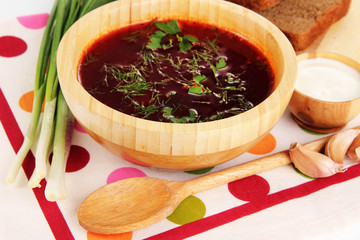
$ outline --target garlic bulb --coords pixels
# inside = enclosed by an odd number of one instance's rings
[[[310,177],[317,178],[327,177],[335,174],[336,173],[345,171],[341,164],[336,163],[331,159],[325,155],[315,151],[310,150],[298,143],[293,143],[290,147],[289,152],[291,160],[294,164],[297,169],[303,173]]]
[[[357,137],[360,132],[359,130],[355,129],[348,129],[333,135],[327,143],[325,147],[325,155],[326,155],[334,161],[340,164],[343,164],[344,157],[353,141]]]
[[[352,160],[356,162],[360,162],[360,133],[354,140],[350,146],[347,151],[347,156]]]

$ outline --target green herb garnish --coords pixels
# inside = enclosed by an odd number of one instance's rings
[[[199,95],[205,93],[206,93],[206,89],[201,85],[194,85],[190,87],[188,92],[193,94],[197,94]]]
[[[60,41],[63,35],[75,21],[87,13],[96,8],[113,0],[58,0],[54,2],[41,41],[35,74],[34,93],[34,101],[32,114],[28,129],[21,147],[17,153],[6,177],[7,182],[12,183],[15,179],[22,164],[30,149],[34,147],[34,143],[37,143],[35,158],[35,168],[29,181],[29,186],[34,187],[38,187],[41,180],[46,177],[47,182],[45,190],[45,197],[50,201],[55,201],[60,200],[66,197],[67,193],[64,179],[65,175],[65,168],[71,144],[72,127],[74,122],[73,116],[66,103],[59,85],[56,63],[56,55]],[[53,151],[51,166],[48,168],[48,160],[50,151]],[[95,60],[90,54],[86,60],[86,65]],[[43,101],[45,105],[42,118],[40,118]]]
[[[206,40],[208,44],[208,46],[204,46],[207,50],[215,54],[216,55],[218,55],[218,51],[220,47],[216,44],[217,40],[218,39],[209,40],[207,37]]]
[[[189,109],[189,116],[185,116],[180,118],[175,117],[173,114],[173,111],[174,113],[175,109],[169,107],[165,107],[162,111],[163,112],[163,116],[169,119],[170,119],[171,122],[176,123],[182,123],[195,122],[197,116],[197,112],[195,110],[191,109]]]
[[[86,54],[85,56],[86,62],[85,60],[85,65],[87,65],[97,60],[97,58],[90,53],[91,54]]]
[[[163,22],[155,22],[155,24],[158,28],[162,30],[166,33],[172,35],[174,35],[181,32],[181,30],[177,21],[176,20],[172,20],[165,23]]]
[[[178,34],[177,37],[179,41],[180,51],[183,52],[183,53],[192,48],[192,43],[199,43],[199,40],[195,37],[188,35],[183,36],[185,37],[180,37]]]
[[[155,22],[155,26],[162,31],[157,31],[151,35],[150,36],[150,41],[147,45],[146,47],[152,49],[156,49],[161,48],[165,50],[170,48],[173,47],[173,41],[170,37],[168,44],[162,44],[162,41],[165,36],[170,35],[175,35],[177,39],[179,42],[180,51],[183,52],[183,53],[192,48],[192,43],[199,43],[199,41],[196,37],[188,35],[182,36],[178,35],[181,31],[180,27],[177,21],[176,20],[172,20],[165,23],[163,22]]]
[[[188,91],[189,93],[201,95],[199,94],[206,94],[211,92],[209,88],[203,86],[200,82],[206,79],[206,76],[204,75],[199,75],[193,78],[194,84],[191,86],[190,87]]]
[[[161,42],[164,36],[165,37],[166,35],[167,34],[161,31],[156,31],[155,33],[150,36],[150,41],[147,45],[147,48],[154,49],[162,48],[161,47]]]
[[[197,83],[200,84],[200,82],[206,79],[206,76],[204,75],[198,75],[200,76],[196,76],[193,80]]]
[[[135,115],[143,115],[143,118],[146,118],[155,113],[159,111],[162,107],[163,106],[153,105],[145,106],[143,102],[140,106],[138,103],[135,107],[137,111],[136,113],[135,111]]]
[[[226,62],[224,58],[220,58],[218,62],[216,63],[215,68],[217,69],[221,69],[226,67],[227,66]]]

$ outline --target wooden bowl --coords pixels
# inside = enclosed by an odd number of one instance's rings
[[[269,21],[253,12],[233,3],[219,0],[122,0],[113,2],[93,11],[74,24],[64,36],[58,50],[57,62],[60,85],[69,107],[78,121],[94,139],[106,148],[130,162],[145,166],[169,169],[179,169],[183,170],[198,169],[213,166],[232,159],[248,150],[264,137],[281,117],[291,97],[295,82],[297,69],[296,56],[287,38]],[[130,24],[155,19],[153,18],[167,19],[192,20],[213,25],[240,34],[261,49],[270,61],[275,74],[276,84],[276,89],[265,101],[247,112],[228,118],[211,122],[180,124],[156,122],[142,119],[127,115],[106,106],[91,96],[78,82],[78,64],[84,48],[92,41],[103,34]]]
[[[316,132],[325,133],[331,133],[340,130],[345,127],[346,124],[357,116],[360,112],[360,95],[359,97],[349,101],[333,102],[316,99],[301,92],[295,88],[293,95],[288,106],[296,121],[300,125],[305,128]],[[323,58],[332,59],[344,63],[360,72],[360,63],[356,62],[356,61],[345,56],[334,53],[326,52],[314,52],[312,53],[304,53],[297,56],[297,61],[299,62],[307,59],[318,58]]]

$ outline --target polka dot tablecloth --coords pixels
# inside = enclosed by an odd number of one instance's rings
[[[128,233],[109,235],[104,235],[88,232],[80,227],[77,221],[77,209],[86,196],[101,186],[122,179],[143,176],[148,176],[181,181],[189,179],[287,149],[291,142],[297,141],[302,143],[317,139],[323,136],[302,129],[292,119],[288,110],[270,133],[257,145],[241,156],[221,165],[195,171],[171,171],[137,166],[109,153],[92,140],[76,122],[70,154],[66,171],[66,184],[69,194],[67,199],[56,202],[47,202],[44,196],[45,179],[41,183],[41,188],[29,189],[26,183],[34,167],[34,156],[29,154],[15,183],[11,185],[5,183],[6,172],[21,144],[31,115],[33,95],[33,82],[37,56],[44,27],[49,15],[44,13],[0,21],[0,116],[1,122],[0,139],[1,143],[0,182],[0,238],[8,240],[29,239],[45,240],[54,239],[105,240],[162,239],[277,239],[357,239],[360,235],[360,165],[351,165],[346,172],[322,179],[311,179],[299,173],[290,165],[285,166],[224,185],[190,196],[183,201],[172,214],[162,221],[148,227]],[[360,115],[346,126],[346,128],[360,125]],[[359,52],[356,60],[360,59]]]

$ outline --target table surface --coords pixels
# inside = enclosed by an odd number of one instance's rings
[[[358,165],[351,166],[348,171],[326,179],[308,179],[295,172],[291,166],[286,166],[254,176],[245,181],[240,181],[197,194],[188,199],[187,204],[197,210],[193,212],[184,206],[185,212],[177,211],[179,215],[132,233],[105,237],[87,232],[78,225],[76,215],[77,207],[86,196],[97,188],[118,177],[144,175],[172,180],[187,180],[197,176],[187,173],[145,168],[123,161],[100,147],[86,134],[79,129],[74,134],[73,145],[79,155],[83,151],[90,155],[90,161],[79,169],[67,172],[66,178],[69,194],[68,199],[51,204],[44,200],[42,190],[32,190],[27,187],[27,180],[23,171],[13,186],[0,182],[0,234],[2,239],[85,239],[89,240],[112,239],[170,239],[187,237],[191,239],[240,239],[337,239],[360,239],[360,207],[358,203],[360,196],[360,170]],[[5,109],[5,103],[10,106],[6,109],[11,116],[0,115],[3,128],[0,128],[1,151],[3,156],[0,165],[0,178],[4,179],[9,162],[14,156],[14,143],[26,130],[30,115],[20,107],[19,98],[26,92],[31,90],[34,64],[43,28],[30,30],[20,25],[16,17],[36,14],[49,13],[54,0],[17,0],[7,1],[1,0],[0,15],[0,37],[7,35],[15,35],[21,30],[20,37],[26,40],[28,47],[27,54],[13,58],[0,57],[0,94],[1,112]],[[360,62],[360,0],[353,0],[349,14],[339,22],[335,24],[306,51],[330,51],[344,54]],[[292,141],[306,142],[323,137],[305,131],[295,124],[287,110],[284,115],[268,136],[262,146],[222,165],[216,166],[215,171],[286,149]],[[360,115],[346,126],[346,128],[360,126]],[[191,224],[182,225],[187,221],[198,214],[203,215]],[[246,190],[242,192],[238,190],[247,186],[257,187],[257,191]],[[12,70],[20,65],[25,66],[22,71]],[[10,83],[14,77],[15,90]],[[21,131],[15,132],[17,124]],[[183,217],[189,212],[191,216]]]

